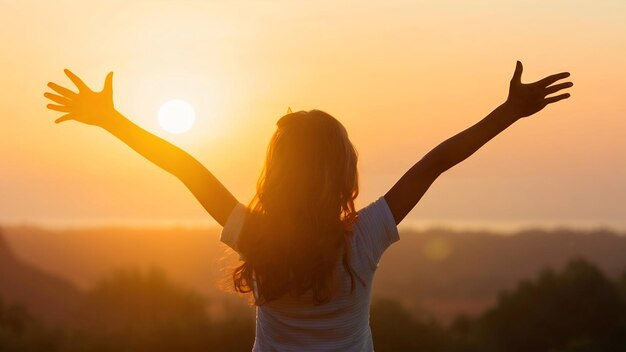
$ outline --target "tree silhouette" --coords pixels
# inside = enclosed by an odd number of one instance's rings
[[[529,281],[522,282],[514,292],[503,292],[500,296],[498,305],[484,314],[476,323],[472,330],[473,337],[466,341],[471,341],[476,349],[469,348],[466,350],[497,351],[623,351],[626,346],[626,311],[624,302],[617,286],[607,279],[598,269],[582,259],[578,259],[570,262],[561,274],[549,270],[543,271],[535,282]]]
[[[444,330],[433,321],[427,322],[420,321],[413,317],[398,301],[386,299],[380,299],[373,302],[371,309],[371,326],[375,350],[380,351],[439,351],[443,349],[445,342]]]
[[[51,351],[60,351],[61,341],[60,335],[53,331],[48,329],[37,319],[33,317],[21,306],[5,304],[0,297],[0,351],[18,351],[22,352]]]
[[[120,270],[100,282],[93,290],[88,293],[79,315],[84,329],[82,336],[92,349],[106,351],[218,351],[222,350],[237,351],[250,351],[254,337],[254,325],[249,317],[236,317],[215,323],[210,321],[206,308],[206,299],[192,291],[184,289],[171,282],[160,270],[152,269],[144,274],[137,270]]]

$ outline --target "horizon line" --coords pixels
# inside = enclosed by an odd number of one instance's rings
[[[575,219],[571,220],[442,220],[425,219],[419,220],[405,220],[397,226],[399,231],[413,231],[422,232],[427,230],[440,229],[455,231],[488,232],[503,234],[512,234],[532,230],[541,230],[552,231],[556,230],[593,231],[607,230],[613,232],[626,234],[626,221],[588,220]],[[175,219],[85,219],[81,220],[11,219],[0,219],[0,228],[30,227],[51,230],[69,230],[115,228],[136,229],[146,228],[157,229],[170,229],[174,228],[193,229],[204,229],[219,230],[222,226],[211,220]]]

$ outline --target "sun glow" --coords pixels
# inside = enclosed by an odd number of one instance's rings
[[[159,124],[165,131],[176,134],[187,132],[193,127],[195,120],[195,113],[193,108],[190,104],[182,100],[177,99],[168,101],[161,106],[158,112],[158,120]]]

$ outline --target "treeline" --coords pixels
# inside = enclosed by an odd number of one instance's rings
[[[514,291],[500,293],[497,305],[476,318],[459,316],[450,327],[444,328],[433,321],[427,322],[414,319],[395,301],[379,301],[372,306],[371,321],[376,351],[417,351],[494,352],[498,351],[521,352],[537,351],[542,352],[599,352],[626,351],[626,272],[618,281],[611,281],[589,262],[579,259],[570,261],[561,273],[546,269],[534,280],[520,282]]]
[[[83,298],[74,316],[72,327],[46,327],[38,318],[29,315],[22,307],[0,303],[0,351],[14,352],[68,352],[143,351],[147,352],[198,351],[250,351],[254,340],[254,318],[253,311],[244,307],[224,304],[227,311],[219,320],[213,319],[207,308],[207,299],[193,291],[184,289],[172,282],[158,269],[144,273],[134,270],[117,271],[103,280]]]
[[[573,260],[560,272],[545,270],[533,280],[521,282],[514,290],[501,293],[497,305],[477,317],[458,317],[451,326],[445,327],[433,320],[413,317],[398,301],[379,299],[374,301],[371,310],[371,325],[376,351],[448,351],[452,352],[497,351],[559,351],[566,352],[601,351],[606,352],[626,350],[626,274],[619,280],[610,280],[593,265],[583,260]],[[73,329],[47,326],[20,307],[0,302],[0,351],[87,351],[91,352],[110,351],[250,351],[254,338],[254,316],[252,310],[234,306],[226,306],[218,319],[208,311],[206,299],[171,282],[159,271],[144,273],[133,271],[120,271],[103,280],[87,294],[76,315],[76,325]]]

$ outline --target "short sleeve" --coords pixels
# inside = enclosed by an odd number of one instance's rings
[[[237,203],[231,212],[222,230],[220,237],[220,241],[224,243],[230,247],[234,250],[238,252],[237,246],[237,242],[243,226],[246,217],[247,209],[242,203]]]
[[[355,227],[355,234],[356,240],[361,242],[358,247],[363,253],[358,253],[368,257],[370,263],[375,270],[384,252],[390,245],[399,240],[399,235],[396,223],[392,213],[384,197],[382,195],[380,198],[359,211],[359,217]]]

